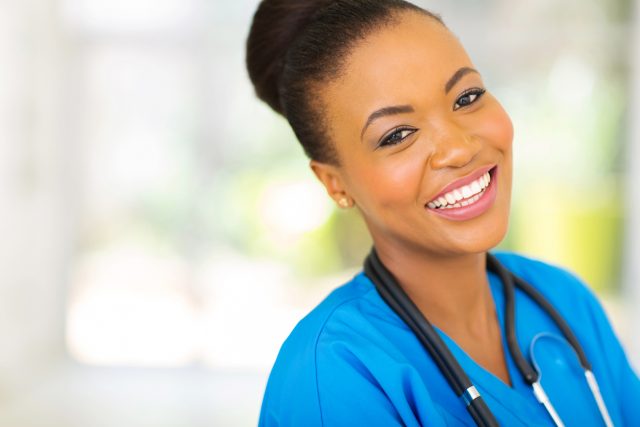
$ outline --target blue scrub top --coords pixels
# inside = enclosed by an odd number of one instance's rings
[[[299,323],[282,346],[269,378],[261,409],[259,426],[430,426],[475,425],[464,405],[453,392],[438,369],[412,332],[381,298],[370,280],[361,272],[349,282],[335,290]],[[538,289],[561,314],[575,333],[590,362],[615,426],[640,426],[640,381],[630,366],[622,348],[602,308],[590,290],[574,275],[564,269],[514,253],[496,252],[497,257],[505,267]],[[512,387],[473,361],[454,341],[438,330],[460,364],[479,391],[501,426],[552,426],[553,422],[522,378],[507,349],[503,329],[502,335]],[[604,426],[578,365],[570,363],[572,351],[541,343],[550,347],[536,347],[537,360],[542,366],[542,383],[566,426]],[[541,333],[561,334],[547,314],[518,289],[516,293],[516,334],[523,353],[527,358],[532,340]],[[488,271],[488,277],[501,329],[504,317],[502,285],[498,277]],[[565,359],[556,357],[564,351]]]

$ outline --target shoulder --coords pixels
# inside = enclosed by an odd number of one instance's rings
[[[360,332],[346,326],[360,323],[365,316],[366,308],[375,303],[377,295],[375,289],[363,273],[359,273],[347,283],[335,289],[297,324],[283,344],[270,374],[263,402],[260,425],[271,425],[268,417],[276,417],[279,425],[319,425],[322,419],[318,381],[319,365],[324,366],[323,358],[329,350],[322,343],[341,341],[350,341]],[[320,356],[318,348],[322,349]]]
[[[640,395],[640,382],[630,365],[623,348],[601,304],[591,289],[578,275],[566,268],[530,257],[508,252],[493,252],[499,260],[512,272],[540,291],[559,312],[572,329],[588,358],[616,425],[625,423],[617,420],[637,420],[639,415],[637,402]]]
[[[282,347],[270,375],[262,405],[260,426],[373,425],[395,426],[419,424],[420,413],[430,413],[433,425],[443,425],[436,416],[438,412],[420,373],[410,364],[411,355],[421,354],[422,348],[411,331],[381,298],[370,280],[361,272],[348,283],[335,290],[298,323]]]
[[[569,279],[572,281],[580,281],[575,273],[566,268],[552,262],[545,261],[535,257],[516,252],[500,250],[490,252],[497,257],[499,261],[513,273],[523,278],[527,277],[531,278],[535,278],[540,276],[549,277],[556,279],[560,278]]]
[[[335,289],[304,317],[300,320],[282,346],[280,357],[285,351],[313,350],[321,336],[326,334],[333,324],[345,318],[354,318],[363,316],[363,311],[367,306],[375,303],[377,296],[375,289],[369,280],[362,272],[353,277],[350,281]]]
[[[609,345],[613,336],[612,327],[603,307],[593,291],[583,279],[573,271],[564,267],[532,257],[510,252],[498,252],[494,254],[502,264],[514,274],[536,289],[555,309],[567,323],[585,347],[594,346],[593,352],[601,351]],[[524,310],[524,313],[532,314],[532,310]]]
[[[579,275],[565,267],[533,257],[511,252],[498,251],[493,253],[503,265],[514,274],[537,290],[555,309],[565,320],[578,336],[589,336],[595,330],[611,327],[603,307],[593,291]],[[532,313],[530,310],[524,313]]]
[[[592,304],[596,302],[595,295],[586,283],[578,274],[567,268],[552,262],[544,261],[535,257],[514,252],[506,251],[491,251],[505,267],[515,275],[522,279],[533,286],[540,292],[552,301],[560,302],[581,300],[587,303]]]

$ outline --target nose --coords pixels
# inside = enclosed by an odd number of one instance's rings
[[[462,167],[470,163],[480,151],[483,145],[477,137],[453,123],[450,123],[445,126],[442,126],[435,130],[432,137],[433,151],[429,161],[432,169],[440,169],[448,167]]]

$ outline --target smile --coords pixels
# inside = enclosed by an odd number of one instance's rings
[[[489,172],[487,172],[478,179],[471,182],[471,184],[462,186],[449,192],[427,204],[428,207],[434,209],[444,209],[457,208],[471,204],[477,201],[487,188],[491,180]]]
[[[485,167],[467,177],[458,180],[448,185],[435,197],[426,206],[428,210],[451,219],[458,220],[464,220],[472,218],[481,214],[485,211],[492,205],[496,195],[497,166]]]

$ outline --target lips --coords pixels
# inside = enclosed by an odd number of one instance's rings
[[[480,215],[490,208],[495,200],[497,189],[496,183],[498,178],[498,167],[495,165],[488,165],[480,168],[468,175],[452,182],[440,190],[425,206],[428,211],[451,220],[456,220],[458,221],[470,219]]]
[[[495,164],[486,166],[480,168],[470,174],[466,176],[456,180],[450,183],[440,190],[435,196],[430,199],[430,202],[433,202],[451,192],[455,190],[458,190],[465,186],[469,185],[473,182],[479,179],[486,173],[492,169],[496,166]]]

